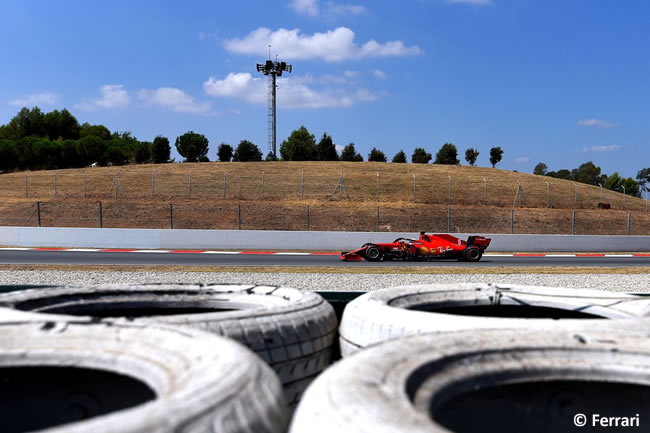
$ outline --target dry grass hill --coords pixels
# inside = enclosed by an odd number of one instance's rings
[[[650,235],[650,218],[645,200],[575,182],[482,167],[411,164],[320,162],[265,162],[261,163],[193,163],[92,168],[0,174],[0,225],[37,226],[39,217],[41,226],[171,228],[170,213],[174,228],[383,231],[441,231],[490,233],[617,234]],[[597,209],[600,201],[610,203],[611,209]]]

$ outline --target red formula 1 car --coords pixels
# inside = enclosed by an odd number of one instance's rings
[[[363,258],[369,261],[392,260],[427,260],[443,258],[475,262],[480,260],[484,251],[492,240],[481,236],[471,236],[465,241],[448,234],[426,234],[421,231],[419,239],[398,238],[391,243],[367,243],[355,251],[341,253],[340,259],[344,261],[359,261]]]

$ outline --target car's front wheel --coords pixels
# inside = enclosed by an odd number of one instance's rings
[[[368,261],[377,261],[381,260],[383,254],[382,253],[381,249],[376,245],[369,245],[366,249],[365,254]]]

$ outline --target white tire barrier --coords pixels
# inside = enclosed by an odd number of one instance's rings
[[[155,324],[132,323],[125,321],[51,320],[39,315],[16,314],[0,308],[0,418],[3,432],[34,431],[46,430],[50,433],[75,433],[224,432],[235,433],[254,432],[283,433],[288,423],[288,409],[283,397],[281,385],[273,371],[249,350],[234,341],[199,331]]]
[[[127,317],[140,320],[154,320],[161,323],[188,326],[231,338],[247,346],[268,363],[275,370],[283,384],[287,401],[294,406],[306,387],[330,362],[332,346],[336,339],[337,322],[333,308],[316,293],[290,288],[270,286],[238,285],[146,285],[113,285],[32,289],[0,294],[0,305],[18,310],[61,315],[68,318],[72,316],[111,317]]]
[[[650,340],[647,333],[612,331],[571,331],[555,329],[541,332],[508,330],[463,331],[405,337],[366,349],[337,363],[317,378],[304,395],[291,423],[290,433],[389,433],[474,432],[497,431],[504,433],[578,431],[602,431],[608,422],[637,427],[650,418]]]
[[[340,327],[340,340],[342,356],[347,356],[365,347],[403,336],[429,332],[510,328],[515,329],[539,329],[551,327],[575,328],[611,326],[609,319],[622,319],[645,316],[650,310],[650,298],[605,291],[498,284],[432,284],[426,285],[400,286],[366,293],[349,303],[345,308]],[[616,326],[637,328],[636,322],[619,320]]]

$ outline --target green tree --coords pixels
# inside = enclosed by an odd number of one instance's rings
[[[490,149],[490,164],[491,162],[493,168],[502,160],[503,152],[502,148],[497,146]]]
[[[152,161],[157,164],[170,162],[170,158],[171,150],[169,139],[166,137],[160,135],[155,137],[152,146]]]
[[[190,131],[176,138],[175,146],[179,154],[185,158],[185,162],[198,162],[207,160],[207,155],[209,143],[208,139],[203,135]]]
[[[287,140],[284,140],[280,148],[280,153],[284,161],[311,161],[316,160],[318,152],[315,141],[315,136],[309,132],[305,126],[302,126],[298,129],[293,131]]]
[[[641,191],[640,184],[634,179],[630,177],[624,179],[621,185],[625,187],[625,193],[631,196],[640,197],[641,195]]]
[[[152,160],[152,142],[142,142],[138,141],[135,145],[134,156],[134,161],[139,164],[151,162]]]
[[[541,176],[543,176],[547,174],[548,167],[545,163],[541,162],[537,164],[534,169],[533,174]]]
[[[52,140],[63,139],[63,140],[70,139],[77,140],[80,136],[80,132],[81,128],[77,120],[66,108],[61,111],[55,110],[44,115],[43,121],[44,123],[45,134]]]
[[[368,161],[371,162],[387,162],[387,159],[383,151],[373,147],[368,156]]]
[[[230,162],[232,159],[234,150],[232,146],[224,142],[222,142],[219,146],[217,152],[218,160],[221,162]]]
[[[265,159],[265,161],[278,161],[278,159],[270,150]]]
[[[318,144],[317,149],[317,159],[320,161],[338,161],[339,158],[334,144],[331,137],[326,133],[324,133]]]
[[[395,163],[406,163],[407,161],[405,152],[402,150],[401,150],[393,157],[392,162]]]
[[[262,159],[262,153],[258,147],[253,143],[247,140],[241,140],[235,151],[233,160],[236,162],[261,161]]]
[[[615,191],[622,192],[623,178],[617,173],[619,172],[614,172],[613,174],[607,177],[604,184],[603,185],[604,188]]]
[[[38,107],[33,107],[31,110],[27,108],[22,108],[10,121],[7,125],[7,129],[6,133],[9,139],[19,139],[32,136],[38,137],[42,137],[46,136],[45,130],[44,115]]]
[[[470,148],[466,150],[465,155],[465,160],[472,166],[474,166],[478,157],[480,153],[480,152],[473,148]]]
[[[650,182],[650,168],[645,168],[640,170],[637,174],[636,178],[642,189],[646,191],[650,191],[650,187],[648,185]]]
[[[16,147],[16,143],[12,140],[0,139],[0,170],[5,171],[12,170],[18,167],[18,161]]]
[[[451,143],[445,143],[440,149],[437,153],[434,163],[439,164],[457,165],[461,162],[458,159],[458,153],[457,149],[455,145]]]
[[[411,160],[414,163],[419,163],[428,164],[431,159],[432,159],[432,155],[425,150],[424,148],[418,148],[420,147],[414,149]]]
[[[596,166],[590,161],[580,165],[577,169],[572,170],[572,177],[575,181],[587,184],[594,185],[598,185],[605,179],[601,177],[601,168]]]
[[[111,133],[109,129],[103,125],[91,125],[86,122],[80,126],[79,137],[82,138],[89,136],[94,136],[99,138],[103,140],[110,140],[111,136]]]
[[[106,163],[104,156],[107,146],[108,141],[94,135],[90,135],[84,137],[77,141],[77,153],[81,160],[83,165],[89,165],[95,163],[101,165],[105,165]]]
[[[561,179],[570,180],[572,179],[571,175],[571,171],[567,169],[562,169],[557,171],[551,171],[546,173],[546,176]]]
[[[356,162],[362,162],[363,158],[360,154],[356,152],[355,144],[351,142],[344,148],[341,154],[340,161]]]

